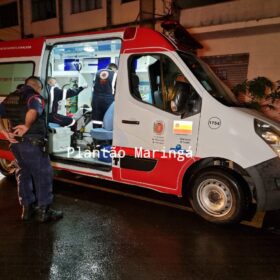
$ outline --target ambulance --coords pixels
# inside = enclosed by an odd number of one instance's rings
[[[130,185],[134,185],[183,198],[186,204],[189,203],[197,214],[208,221],[220,224],[238,223],[250,212],[280,209],[280,127],[278,123],[266,118],[259,112],[241,107],[233,94],[217,77],[205,63],[194,54],[195,49],[201,47],[179,24],[172,22],[164,22],[162,33],[143,27],[132,27],[81,34],[0,42],[0,95],[2,100],[30,75],[40,76],[45,86],[42,94],[47,101],[50,95],[47,85],[47,77],[55,77],[61,88],[66,89],[76,86],[88,85],[76,98],[61,101],[59,113],[67,115],[82,112],[77,120],[76,132],[71,128],[48,122],[49,153],[53,168],[61,172],[69,172],[85,176],[101,178]],[[118,67],[114,101],[105,114],[100,127],[93,127],[91,117],[92,92],[97,71],[105,68],[110,63],[116,63]],[[9,149],[9,143],[1,135],[0,144],[0,166],[3,174],[9,175],[13,174],[12,163],[13,157]]]

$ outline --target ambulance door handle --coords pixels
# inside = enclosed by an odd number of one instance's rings
[[[138,121],[126,120],[122,120],[122,123],[127,124],[139,125],[141,123]]]

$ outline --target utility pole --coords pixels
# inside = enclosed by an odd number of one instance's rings
[[[112,25],[112,0],[107,0],[106,4],[107,20],[107,28],[111,27]]]
[[[140,0],[140,25],[154,29],[155,25],[155,0]]]
[[[23,0],[20,0],[19,3],[19,12],[20,26],[20,30],[21,38],[22,40],[25,36],[24,27],[24,23],[23,8]]]
[[[62,0],[58,0],[58,14],[59,30],[59,34],[63,34],[64,32],[63,16],[63,2]]]

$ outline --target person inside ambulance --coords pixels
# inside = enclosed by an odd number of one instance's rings
[[[171,99],[170,104],[170,108],[173,113],[180,115],[186,115],[196,113],[197,110],[195,105],[196,105],[198,98],[197,94],[190,83],[188,81],[183,74],[178,74],[175,79],[175,83],[171,94],[169,98]]]
[[[115,89],[117,73],[118,68],[116,64],[110,63],[106,69],[102,69],[97,72],[93,87],[92,106],[92,112],[93,128],[100,127],[99,122],[102,122],[105,114],[107,110],[110,106],[114,100]]]
[[[136,72],[136,67],[137,59],[135,59],[133,63],[130,76],[130,80],[131,92],[134,97],[139,100],[142,100],[141,94],[139,88],[140,81],[139,77]]]
[[[56,79],[53,77],[49,77],[47,81],[49,92],[49,122],[59,124],[60,126],[73,127],[75,123],[75,121],[72,117],[63,115],[58,113],[60,103],[62,100],[66,100],[68,98],[76,96],[86,88],[87,86],[62,90],[58,85]]]
[[[131,89],[133,96],[140,100],[142,100],[142,99],[139,89],[139,83],[140,83],[138,75],[134,72],[135,73],[131,73]]]

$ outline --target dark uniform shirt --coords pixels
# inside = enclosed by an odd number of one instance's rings
[[[40,94],[36,93],[32,87],[24,85],[18,92],[11,93],[8,97],[7,95],[6,99],[0,104],[0,114],[2,118],[7,118],[10,122],[11,127],[15,127],[17,125],[21,124],[25,124],[25,117],[28,110],[33,109],[37,112],[38,116],[36,120],[32,125],[28,131],[26,132],[25,136],[33,136],[39,138],[44,138],[46,135],[46,130],[44,110],[44,101]]]

